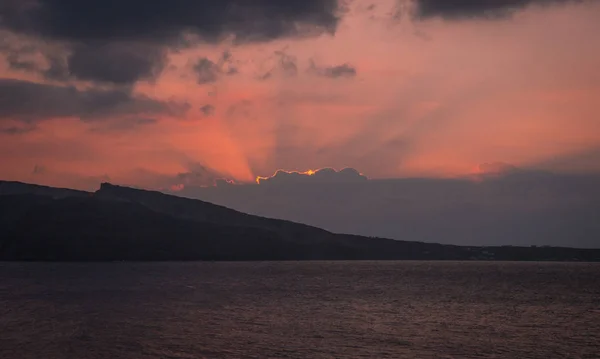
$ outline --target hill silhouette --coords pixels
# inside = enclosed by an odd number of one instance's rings
[[[118,186],[106,183],[96,192],[86,192],[40,186],[21,183],[0,181],[0,260],[39,261],[133,261],[220,260],[400,260],[557,260],[600,261],[600,250],[550,247],[473,247],[395,240],[333,233],[308,225],[250,215],[203,201],[182,198],[157,192]]]

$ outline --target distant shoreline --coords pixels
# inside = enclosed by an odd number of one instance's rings
[[[572,263],[574,264],[579,263],[583,264],[588,263],[600,263],[600,260],[504,260],[478,260],[428,259],[373,259],[317,259],[295,260],[292,259],[288,260],[153,260],[99,260],[85,261],[81,260],[63,261],[31,260],[0,260],[0,264],[16,264],[20,263],[27,264],[87,264],[91,263],[98,264],[115,264],[134,263],[138,264],[177,263],[274,263],[305,263],[312,262],[317,263],[340,262],[404,262],[415,262],[419,263],[430,262],[451,263],[449,262],[462,263]]]

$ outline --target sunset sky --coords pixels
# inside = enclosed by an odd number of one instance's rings
[[[520,0],[369,0],[156,1],[4,0],[0,3],[0,179],[93,190],[103,181],[160,189],[213,184],[217,178],[253,183],[258,176],[269,176],[279,169],[302,171],[312,169],[353,167],[369,178],[454,177],[485,170],[484,163],[503,163],[518,167],[570,173],[600,172],[600,1]]]

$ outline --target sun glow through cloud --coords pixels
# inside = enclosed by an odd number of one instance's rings
[[[279,174],[277,173],[295,174],[302,175],[311,176],[318,172],[321,169],[314,170],[310,169],[305,171],[290,171],[284,170],[278,169],[280,170],[276,170],[274,174],[270,176],[265,177],[259,176],[256,177],[255,183],[260,184],[262,180],[263,182],[272,178],[273,178]]]

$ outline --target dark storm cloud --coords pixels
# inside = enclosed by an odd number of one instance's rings
[[[440,0],[415,0],[417,7],[417,16],[422,18],[441,17],[452,19],[479,17],[496,17],[508,15],[514,11],[530,5],[549,5],[562,4],[572,2],[582,2],[587,0],[462,0],[458,1]]]
[[[77,42],[99,41],[112,41],[116,39],[139,40],[170,44],[184,33],[190,33],[198,35],[206,41],[218,41],[222,36],[233,35],[240,41],[257,41],[274,39],[286,36],[321,33],[325,31],[334,32],[338,22],[338,0],[255,0],[251,1],[239,0],[157,0],[153,1],[139,0],[123,0],[119,1],[101,0],[4,0],[0,6],[0,26],[16,32],[44,37]]]
[[[75,46],[67,61],[69,71],[71,75],[81,80],[108,82],[116,84],[129,84],[141,79],[152,79],[161,72],[167,60],[166,52],[159,47],[136,43],[127,43],[117,42],[94,45],[79,45]]]
[[[26,35],[42,38],[45,42],[55,40],[70,49],[70,55],[62,62],[54,58],[48,69],[42,69],[15,56],[9,64],[16,69],[40,72],[47,78],[62,81],[73,79],[119,84],[131,84],[140,79],[151,79],[160,72],[165,64],[165,52],[167,47],[191,46],[196,41],[215,42],[232,35],[236,42],[266,41],[289,36],[306,36],[335,31],[340,13],[337,0],[252,0],[209,0],[205,1],[187,0],[123,0],[119,1],[103,0],[2,0],[0,4],[0,29],[18,35]],[[217,73],[213,69],[203,70],[199,83],[215,82]],[[235,74],[239,70],[233,66],[223,67],[220,60],[218,69],[225,74]],[[222,60],[228,62],[231,54],[226,51]]]
[[[141,79],[154,79],[163,69],[167,61],[167,51],[165,47],[139,42],[116,41],[112,42],[92,42],[84,44],[72,44],[63,49],[57,46],[51,51],[41,43],[29,40],[21,36],[12,35],[10,41],[6,40],[0,43],[0,53],[4,53],[9,69],[38,73],[51,80],[64,81],[75,79],[87,81],[110,83],[118,85],[130,85]],[[30,44],[21,46],[22,42]],[[0,32],[0,36],[8,33]]]
[[[168,114],[177,115],[187,110],[188,106],[155,100],[141,95],[134,95],[124,90],[109,90],[95,89],[79,90],[74,87],[67,87],[43,84],[11,79],[0,79],[0,119],[10,118],[29,122],[58,117],[79,117],[83,119],[91,119],[106,116],[138,115],[147,114]]]

